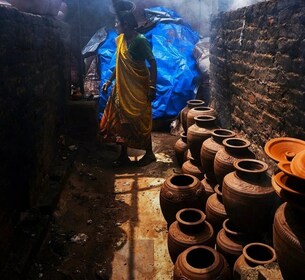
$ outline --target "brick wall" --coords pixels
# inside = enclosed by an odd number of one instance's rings
[[[271,0],[231,12],[221,13],[213,17],[211,23],[211,93],[214,106],[217,110],[221,126],[235,129],[243,133],[257,146],[259,152],[270,138],[286,136],[299,138],[305,140],[305,29],[305,6],[303,0]]]
[[[66,25],[49,17],[44,17],[20,12],[13,8],[0,7],[0,128],[0,214],[0,239],[1,257],[7,245],[15,222],[20,212],[30,207],[34,206],[39,196],[44,189],[48,178],[48,174],[57,151],[57,142],[64,122],[65,102],[69,93],[70,76],[69,55],[69,33]]]

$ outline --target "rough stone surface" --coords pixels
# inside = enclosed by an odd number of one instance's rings
[[[24,211],[35,204],[48,183],[51,165],[57,151],[57,142],[64,123],[65,103],[69,88],[69,33],[66,25],[50,17],[19,12],[17,9],[0,6],[0,63],[1,67],[0,84],[0,152],[1,156],[0,183],[0,258],[1,264],[9,245],[9,240],[12,236],[12,231],[21,211]]]
[[[272,138],[283,136],[305,139],[305,132],[302,125],[305,121],[305,82],[304,73],[305,61],[304,42],[305,36],[304,21],[305,7],[303,1],[277,1],[273,0],[260,3],[231,12],[221,13],[213,17],[211,23],[211,90],[213,105],[216,109],[220,120],[221,126],[239,131],[252,141],[263,158],[262,149],[267,141]]]

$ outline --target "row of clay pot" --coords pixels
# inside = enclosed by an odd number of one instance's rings
[[[174,280],[189,279],[194,280],[211,279],[209,280],[220,279],[231,279],[231,273],[227,262],[223,256],[214,249],[207,246],[192,246],[181,253],[176,262],[174,268]],[[236,261],[234,265],[233,278],[236,279],[258,279],[256,278],[245,278],[249,275],[253,275],[252,271],[258,266],[270,264],[276,260],[274,249],[267,245],[260,243],[250,243],[243,248],[243,253]],[[262,259],[258,257],[261,256],[266,257]]]
[[[278,262],[284,279],[305,279],[305,225],[304,221],[305,209],[305,169],[301,172],[305,164],[305,141],[295,138],[285,137],[269,139],[264,148],[267,155],[276,162],[279,169],[272,177],[272,184],[278,196],[285,202],[278,208],[275,214],[273,224],[273,244],[278,257]],[[299,161],[300,160],[303,156],[303,160]]]
[[[215,233],[211,224],[206,221],[206,216],[203,211],[193,208],[186,208],[177,212],[176,217],[176,221],[170,225],[168,233],[168,249],[171,259],[175,265],[174,272],[174,279],[182,279],[178,277],[190,277],[187,279],[215,279],[215,273],[222,275],[223,279],[230,279],[232,270],[234,275],[234,279],[239,279],[249,270],[258,265],[264,265],[275,261],[275,254],[273,249],[269,245],[258,243],[253,243],[249,244],[249,239],[241,233],[236,231],[234,226],[228,219],[224,221],[223,228],[219,231],[215,241]],[[216,240],[216,251],[213,249],[215,245]],[[196,251],[201,252],[201,254],[194,253]],[[201,248],[201,250],[196,249]]]

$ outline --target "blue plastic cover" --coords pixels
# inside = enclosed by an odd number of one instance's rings
[[[189,25],[181,23],[182,21],[177,22],[177,19],[181,19],[175,12],[162,8],[159,7],[148,10],[158,12],[160,11],[165,12],[173,18],[172,22],[167,16],[167,21],[158,21],[156,25],[144,34],[152,46],[152,50],[156,60],[158,72],[157,81],[157,96],[152,105],[153,111],[152,113],[153,119],[164,118],[175,118],[185,106],[187,101],[194,98],[196,90],[199,84],[200,76],[193,53],[194,48],[199,39],[199,35],[191,29]],[[115,37],[118,35],[113,31],[109,31],[105,41],[98,50],[101,74],[101,85],[110,77],[115,65],[115,56],[116,48]],[[101,117],[111,90],[110,88],[107,96],[101,92],[100,105],[100,117]]]

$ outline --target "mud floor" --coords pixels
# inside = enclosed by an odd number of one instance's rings
[[[73,153],[74,158],[72,170],[67,179],[62,191],[46,237],[40,250],[31,267],[28,279],[46,279],[50,280],[73,279],[167,279],[172,279],[173,265],[170,260],[167,249],[167,233],[166,224],[161,212],[159,202],[159,194],[160,188],[166,177],[180,172],[174,156],[174,144],[178,137],[162,132],[153,132],[153,149],[157,157],[157,161],[145,167],[130,166],[126,167],[112,168],[111,163],[118,155],[119,151],[116,145],[104,145],[98,147],[94,144],[70,140],[70,154]],[[128,150],[131,160],[139,160],[143,153],[135,150]]]

